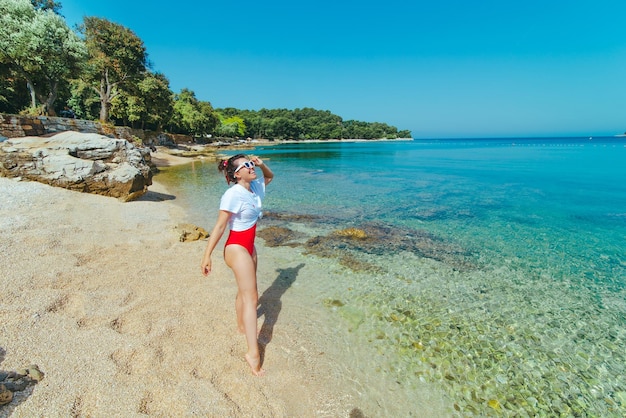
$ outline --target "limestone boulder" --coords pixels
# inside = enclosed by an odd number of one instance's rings
[[[67,131],[48,137],[32,137],[12,138],[0,143],[0,175],[8,177],[19,177],[82,192],[99,194],[118,198],[125,201],[133,200],[144,194],[152,183],[152,174],[145,158],[149,153],[149,149],[138,148],[125,139],[113,138],[98,134]]]

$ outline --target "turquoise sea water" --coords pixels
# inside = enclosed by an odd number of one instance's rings
[[[387,358],[383,373],[406,386],[419,381],[441,385],[450,401],[453,416],[626,416],[626,139],[620,138],[519,139],[434,140],[287,144],[258,147],[250,152],[266,159],[276,174],[265,202],[266,216],[259,225],[281,238],[271,245],[289,245],[307,257],[343,266],[320,284],[322,305],[349,324],[349,332],[357,334]],[[206,227],[206,212],[213,212],[226,185],[212,162],[169,168],[158,180],[174,184],[181,201],[190,208],[190,219]]]

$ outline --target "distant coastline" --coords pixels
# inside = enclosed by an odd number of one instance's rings
[[[263,140],[271,144],[299,143],[316,143],[339,142],[349,143],[364,142],[387,142],[410,141],[414,141],[414,138],[395,138],[391,139],[385,138],[380,138],[378,139],[320,139],[298,140],[273,140],[275,141]]]
[[[619,134],[617,135],[579,136],[515,136],[489,137],[443,137],[439,138],[435,137],[431,138],[414,138],[415,141],[429,140],[438,141],[500,141],[504,140],[511,141],[528,141],[551,140],[565,140],[569,139],[576,140],[585,140],[606,139],[621,138],[626,137],[626,134]]]

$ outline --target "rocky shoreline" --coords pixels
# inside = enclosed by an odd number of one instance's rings
[[[40,182],[77,191],[115,197],[125,201],[134,200],[146,193],[148,186],[152,184],[152,173],[145,157],[150,153],[148,149],[136,147],[125,139],[112,138],[98,134],[87,134],[68,131],[48,137],[28,137],[14,138],[0,143],[0,175],[7,177],[21,178]]]

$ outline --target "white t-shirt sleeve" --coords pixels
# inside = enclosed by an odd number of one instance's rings
[[[220,210],[227,211],[233,213],[238,213],[242,208],[242,203],[241,199],[236,199],[236,191],[232,186],[224,193],[221,199],[220,204]]]

